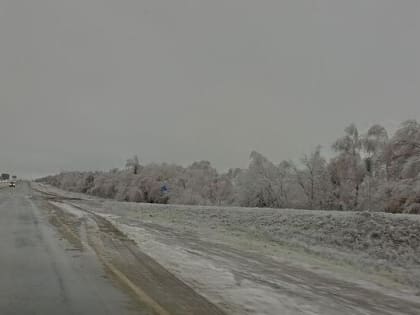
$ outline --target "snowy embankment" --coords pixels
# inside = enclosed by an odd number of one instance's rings
[[[79,217],[98,215],[104,217],[136,243],[140,250],[228,314],[239,315],[315,314],[332,315],[340,314],[347,315],[405,314],[417,315],[420,308],[420,265],[419,258],[420,216],[371,213],[290,210],[143,204],[112,201],[64,191],[44,185],[33,184],[33,188],[44,192],[53,204],[65,211]]]
[[[261,251],[261,254],[277,255],[279,249],[283,255],[285,249],[288,253],[295,252],[333,261],[341,265],[348,265],[361,271],[378,273],[394,280],[420,288],[420,217],[415,215],[356,212],[296,210],[292,209],[272,209],[225,207],[166,205],[159,205],[119,202],[88,197],[82,203],[95,211],[116,216],[119,223],[131,226],[140,226],[148,223],[175,231],[193,233],[199,238],[223,243],[230,242],[244,249]],[[72,197],[84,197],[80,194],[71,194]],[[52,188],[55,193],[65,192]]]
[[[307,252],[349,263],[364,269],[373,269],[392,272],[400,272],[406,274],[406,280],[412,280],[420,288],[420,217],[411,215],[396,215],[380,213],[323,211],[231,208],[137,204],[123,203],[107,201],[103,204],[107,212],[124,217],[126,222],[133,224],[135,220],[153,223],[177,229],[193,231],[204,234],[229,234],[241,237],[245,240],[253,240],[303,249]]]

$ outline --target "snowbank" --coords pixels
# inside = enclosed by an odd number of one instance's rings
[[[415,215],[357,212],[264,209],[221,207],[162,205],[127,203],[104,201],[95,210],[115,214],[121,217],[120,221],[133,225],[136,221],[153,223],[177,229],[198,231],[202,235],[209,231],[220,234],[227,233],[234,235],[239,233],[247,239],[253,239],[293,247],[297,246],[311,253],[352,263],[363,269],[381,269],[387,271],[397,271],[405,274],[404,281],[410,281],[420,288],[420,218]]]
[[[256,240],[262,244],[277,245],[292,249],[303,250],[307,253],[351,264],[364,271],[380,271],[399,281],[420,287],[420,217],[416,215],[338,211],[319,211],[288,209],[270,209],[229,207],[164,205],[121,202],[97,199],[88,196],[89,200],[77,201],[95,211],[119,216],[119,222],[133,226],[149,223],[179,231],[191,231],[201,238],[222,239],[228,237],[235,237],[241,240],[243,244]],[[59,189],[54,189],[54,193],[58,193]],[[60,194],[68,194],[61,190]],[[77,197],[84,197],[81,193]]]

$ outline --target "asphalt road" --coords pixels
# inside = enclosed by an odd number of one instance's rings
[[[102,266],[98,261],[94,254],[77,250],[67,241],[61,237],[51,225],[42,210],[38,208],[31,198],[31,190],[28,184],[22,183],[14,189],[7,187],[0,189],[0,315],[53,314],[147,314],[136,307],[130,296],[115,286],[112,280],[108,278]]]

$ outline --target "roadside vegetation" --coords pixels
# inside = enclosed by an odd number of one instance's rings
[[[368,129],[366,133],[360,133],[356,126],[352,124],[346,128],[343,135],[332,144],[334,156],[328,159],[322,154],[321,147],[316,148],[298,161],[283,161],[277,164],[270,161],[260,153],[253,151],[250,156],[250,163],[247,169],[231,169],[224,173],[220,173],[207,161],[195,162],[187,167],[170,164],[154,164],[142,165],[136,155],[128,160],[124,169],[115,169],[105,172],[64,172],[60,174],[43,178],[38,180],[63,189],[123,201],[167,204],[210,205],[257,207],[344,210],[365,210],[420,214],[420,125],[417,121],[411,120],[403,123],[391,137],[383,126],[375,125]]]

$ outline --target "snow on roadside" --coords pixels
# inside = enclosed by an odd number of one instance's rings
[[[153,234],[145,229],[120,223],[119,216],[95,212],[95,214],[105,218],[121,231],[138,244],[143,252],[149,255],[182,280],[215,304],[223,305],[225,310],[234,315],[250,314],[273,315],[280,313],[287,315],[304,314],[309,315],[323,313],[321,312],[313,312],[313,306],[305,305],[304,301],[286,294],[282,295],[269,286],[245,279],[239,280],[235,274],[238,270],[232,270],[231,267],[213,259],[204,252],[192,251],[181,244],[167,244],[156,239]],[[70,204],[59,202],[49,201],[55,206],[79,218],[85,217],[87,213]]]
[[[50,201],[48,202],[55,206],[70,213],[78,218],[82,218],[86,216],[86,213],[68,204],[60,202],[52,201]]]
[[[285,209],[260,209],[229,207],[165,205],[130,203],[107,200],[76,194],[83,200],[79,202],[100,213],[120,217],[119,222],[124,223],[148,222],[180,231],[189,231],[199,234],[203,237],[218,237],[231,236],[242,240],[245,245],[252,244],[253,239],[269,245],[276,244],[281,246],[301,248],[309,253],[335,260],[350,263],[366,272],[379,271],[394,279],[420,288],[420,216],[377,213],[334,211],[320,211]],[[53,192],[68,196],[75,195],[52,187]],[[47,192],[51,187],[42,185]]]
[[[377,312],[351,305],[351,296],[358,296],[358,290],[370,288],[374,292],[382,292],[380,299],[399,298],[407,301],[418,302],[418,297],[404,295],[402,291],[390,289],[386,291],[372,285],[360,282],[356,277],[343,274],[337,279],[335,275],[314,271],[313,277],[306,275],[300,278],[300,272],[304,272],[306,268],[288,270],[287,262],[273,265],[265,265],[267,252],[263,247],[268,246],[270,250],[288,244],[306,243],[313,248],[323,250],[327,249],[339,254],[345,252],[356,257],[361,253],[352,248],[358,244],[349,247],[340,235],[348,235],[350,231],[358,228],[359,238],[379,220],[385,220],[385,230],[389,234],[380,240],[390,237],[396,240],[400,228],[408,223],[410,231],[416,228],[417,218],[402,216],[379,216],[368,214],[341,212],[258,209],[203,207],[140,204],[90,199],[86,200],[67,200],[63,202],[53,202],[57,206],[78,216],[85,215],[78,207],[91,211],[107,219],[130,238],[136,242],[142,251],[153,258],[178,277],[212,302],[221,306],[230,314],[262,314],[266,315],[291,314],[376,314]],[[241,256],[243,245],[248,249],[253,243],[260,247],[251,249],[257,256]],[[231,248],[223,252],[217,252],[219,244],[227,244]],[[328,292],[340,292],[340,300],[333,294],[321,294],[324,290]],[[323,238],[323,234],[331,233],[330,238]],[[374,307],[374,303],[368,299],[369,307]],[[333,244],[329,243],[333,237],[338,237]],[[394,245],[385,243],[383,249]],[[334,279],[344,281],[330,283]],[[305,258],[301,255],[296,255],[298,259]],[[346,295],[347,288],[351,290],[350,294]],[[308,260],[303,263],[312,264]]]
[[[199,293],[217,305],[221,305],[232,314],[236,315],[250,314],[275,315],[280,313],[287,315],[304,314],[308,315],[326,313],[321,310],[316,310],[313,305],[307,305],[304,300],[300,300],[297,296],[292,297],[288,294],[282,294],[267,285],[245,279],[239,279],[237,275],[240,271],[232,268],[233,267],[203,252],[196,249],[194,251],[179,244],[165,244],[144,228],[122,224],[114,220],[110,220],[116,227],[137,243],[141,250],[153,258]]]

